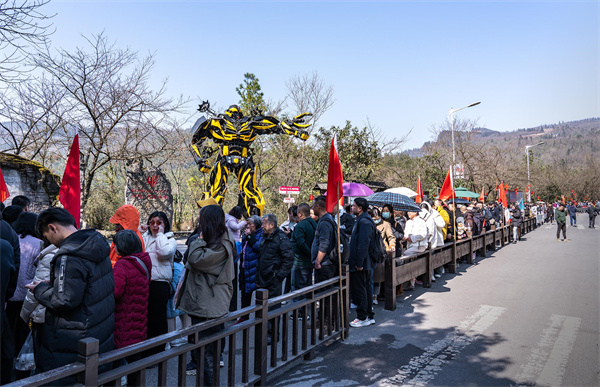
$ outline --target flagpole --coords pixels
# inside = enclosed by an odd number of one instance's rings
[[[338,294],[340,308],[341,324],[341,337],[343,342],[346,334],[345,327],[345,320],[344,316],[345,312],[342,301],[342,291],[343,287],[342,276],[341,248],[340,223],[340,209],[339,200],[340,202],[339,193],[339,180],[337,183],[336,195],[337,221],[337,241],[339,280],[339,284],[340,290]]]

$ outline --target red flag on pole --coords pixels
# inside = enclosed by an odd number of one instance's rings
[[[446,200],[450,198],[455,198],[454,191],[452,175],[452,168],[450,167],[447,175],[444,182],[439,194],[439,199],[442,200]]]
[[[479,199],[482,203],[485,201],[484,188],[483,186],[482,189]]]
[[[9,191],[4,179],[2,172],[0,168],[0,202],[4,202],[10,195]]]
[[[421,184],[420,180],[420,176],[418,177],[417,190],[417,195],[415,199],[415,203],[420,204],[418,203],[422,203],[423,193]]]
[[[61,183],[59,194],[59,201],[64,207],[75,219],[77,227],[78,229],[80,226],[80,214],[81,198],[80,175],[79,146],[79,142],[78,133],[76,133],[71,148]]]
[[[338,200],[343,197],[343,175],[341,163],[338,155],[336,137],[334,136],[331,143],[329,159],[327,190],[327,197],[326,208],[327,212],[332,212]],[[335,194],[337,191],[338,195]]]
[[[500,196],[499,199],[505,208],[508,207],[507,199],[506,197],[506,193],[502,183],[501,183],[499,188],[500,192]]]
[[[4,202],[10,195],[9,191],[5,182],[1,169],[0,170],[0,202]]]

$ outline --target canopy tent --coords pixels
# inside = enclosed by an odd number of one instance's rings
[[[481,194],[470,191],[463,187],[459,187],[455,188],[455,196],[458,198],[479,198]]]

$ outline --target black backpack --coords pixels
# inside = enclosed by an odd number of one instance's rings
[[[341,231],[340,235],[341,257],[341,262],[343,265],[348,263],[350,252],[350,247],[349,238],[347,234]],[[337,224],[328,218],[324,218],[332,225],[333,231],[333,235],[334,239],[333,247],[330,252],[328,256],[329,259],[333,264],[338,265],[338,256],[337,239],[338,235]]]
[[[382,263],[388,257],[385,245],[381,234],[374,224],[374,233],[369,246],[369,255],[371,259],[373,264],[376,265]]]

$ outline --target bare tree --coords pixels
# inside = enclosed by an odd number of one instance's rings
[[[96,174],[111,162],[128,161],[144,158],[152,159],[169,149],[169,142],[165,134],[172,125],[170,115],[181,110],[186,102],[181,97],[176,100],[165,97],[166,79],[158,91],[153,91],[147,83],[154,65],[154,57],[150,54],[140,60],[136,51],[114,47],[114,43],[109,43],[104,33],[87,39],[88,49],[78,48],[71,52],[60,50],[54,56],[48,47],[36,59],[34,64],[49,74],[53,87],[64,90],[62,119],[71,138],[76,129],[80,135],[81,165],[83,182],[82,191],[82,206],[84,212]]]
[[[51,0],[0,0],[0,81],[8,83],[16,81],[17,77],[30,68],[24,65],[29,54],[29,49],[43,47],[51,33],[49,19],[53,16],[46,16],[40,12],[40,8]]]

